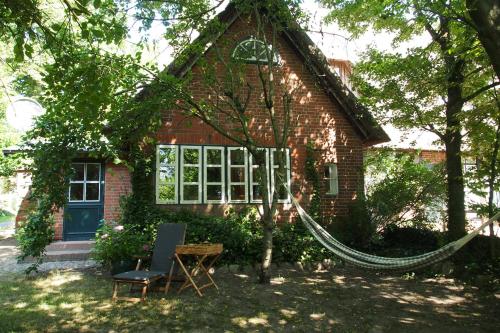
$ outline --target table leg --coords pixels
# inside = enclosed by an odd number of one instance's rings
[[[180,258],[176,252],[175,256],[181,268],[184,272],[186,275],[186,276],[188,279],[181,287],[178,292],[178,294],[184,289],[191,285],[194,287],[200,297],[202,297],[203,296],[201,292],[196,285],[190,274],[182,262]]]

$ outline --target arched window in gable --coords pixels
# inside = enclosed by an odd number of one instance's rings
[[[266,44],[262,41],[253,37],[249,37],[249,38],[242,41],[237,45],[233,51],[232,55],[232,59],[246,63],[253,64],[258,64],[267,65],[268,61],[266,47],[272,57],[273,64],[279,64],[279,56],[275,50],[274,53],[271,46]]]

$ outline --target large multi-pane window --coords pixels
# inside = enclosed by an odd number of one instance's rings
[[[70,181],[69,194],[69,202],[93,202],[100,201],[100,192],[101,170],[101,163],[72,163],[73,175]]]
[[[263,201],[260,184],[261,178],[261,171],[255,159],[245,148],[238,147],[177,145],[159,145],[157,148],[156,199],[157,204],[190,204],[213,203],[258,203]],[[285,189],[277,185],[282,179],[290,185],[290,158],[288,149],[282,152],[285,169],[282,176],[278,176],[279,171],[277,153],[275,149],[263,148],[259,149],[260,160],[265,161],[270,188],[277,187],[280,202],[288,202],[289,198]]]

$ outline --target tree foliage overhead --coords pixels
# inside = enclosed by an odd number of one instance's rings
[[[456,18],[458,12],[462,13],[466,12],[465,1],[461,0],[409,1],[399,1],[323,0],[331,9],[328,20],[337,22],[356,36],[371,28],[377,31],[385,31],[392,34],[394,47],[400,46],[405,42],[417,37],[426,36],[429,41],[418,47],[409,47],[405,53],[379,51],[373,48],[368,50],[355,68],[355,76],[354,81],[362,99],[379,119],[390,121],[398,127],[408,129],[419,127],[435,133],[446,147],[446,163],[448,194],[448,227],[452,239],[465,233],[464,186],[461,157],[464,138],[465,117],[469,117],[471,107],[499,85],[492,68],[490,59],[479,39],[474,27]]]

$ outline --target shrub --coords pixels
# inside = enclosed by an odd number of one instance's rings
[[[274,249],[273,260],[276,262],[295,262],[299,261],[304,262],[317,261],[331,257],[331,253],[320,244],[308,231],[300,221],[297,221],[292,224],[286,224],[277,229],[274,236]]]
[[[422,227],[441,225],[444,218],[446,195],[446,188],[443,173],[443,168],[439,165],[432,166],[424,162],[415,162],[417,156],[413,154],[388,150],[381,150],[375,152],[371,152],[367,157],[365,166],[367,175],[366,198],[367,207],[370,213],[372,222],[376,225],[377,231],[382,231],[388,224],[395,224],[399,226]]]
[[[183,223],[187,225],[186,239],[184,243],[200,243],[204,242],[217,243],[224,243],[224,252],[217,264],[238,264],[242,265],[260,263],[262,255],[262,227],[260,223],[260,217],[255,207],[247,207],[237,211],[231,209],[226,212],[225,216],[210,216],[186,210],[172,211],[152,207],[147,213],[147,224],[123,224],[125,230],[134,230],[125,234],[114,232],[111,226],[104,226],[98,233],[96,245],[99,261],[105,263],[124,258],[133,253],[128,245],[115,245],[111,240],[118,237],[119,244],[129,244],[127,240],[120,238],[128,234],[135,235],[140,234],[140,242],[131,247],[136,248],[145,241],[154,244],[158,225],[162,223]],[[274,249],[273,262],[317,261],[327,257],[329,253],[307,231],[300,221],[293,224],[285,224],[275,230],[274,237]],[[122,246],[127,254],[120,254]],[[123,203],[129,202],[125,197]],[[106,234],[104,241],[101,237]]]
[[[145,233],[135,230],[133,227],[120,225],[108,222],[105,222],[98,230],[96,236],[96,241],[95,246],[92,252],[92,258],[94,259],[105,267],[109,268],[115,263],[122,261],[127,261],[132,260],[134,256],[147,254],[151,247],[151,238]]]
[[[392,224],[387,226],[381,234],[383,240],[374,248],[378,251],[390,256],[412,256],[435,250],[440,246],[439,241],[438,233],[428,229],[412,227],[400,227],[394,224]]]
[[[372,221],[371,216],[368,210],[366,200],[362,194],[358,193],[358,199],[348,206],[348,215],[346,216],[337,217],[333,218],[331,224],[327,227],[330,233],[341,242],[349,246],[360,249],[364,249],[368,247],[375,231],[375,227]]]

